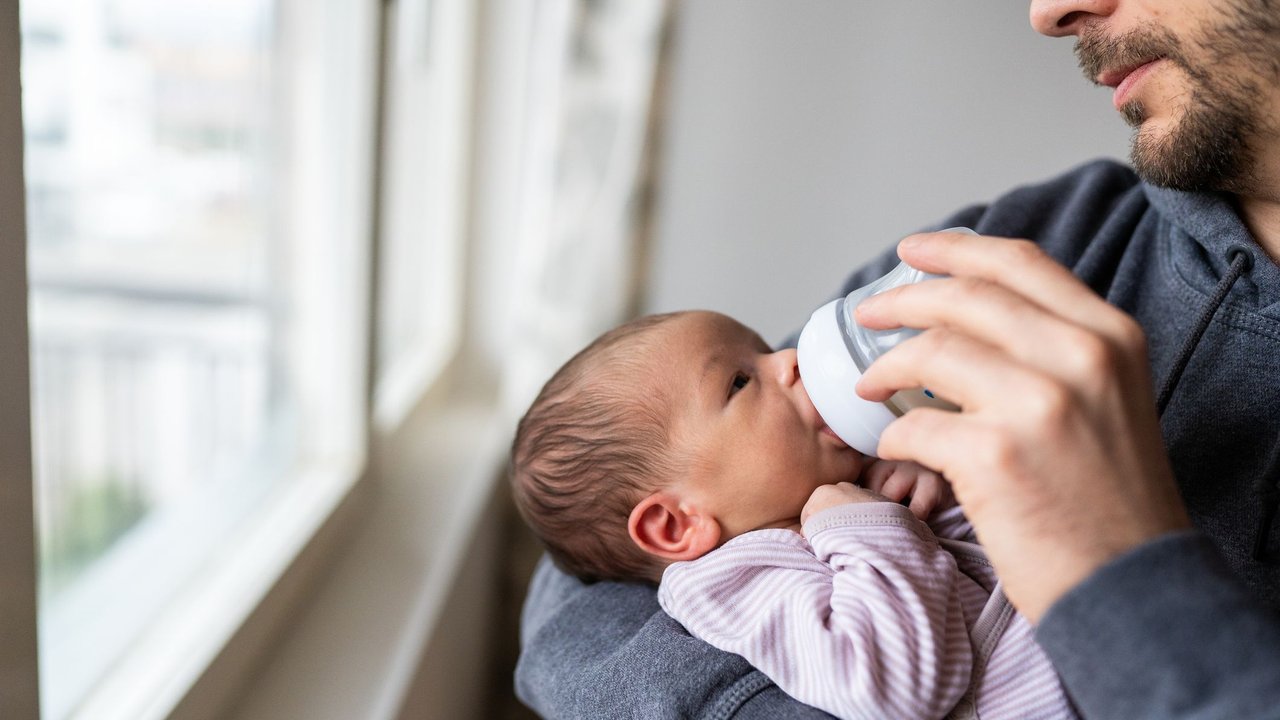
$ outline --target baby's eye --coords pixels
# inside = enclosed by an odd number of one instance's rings
[[[750,376],[744,373],[738,372],[733,378],[729,395],[731,396],[746,386],[750,380]]]

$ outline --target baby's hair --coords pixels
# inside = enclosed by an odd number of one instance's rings
[[[606,333],[572,358],[546,384],[519,423],[512,448],[510,475],[515,502],[521,514],[561,569],[586,581],[609,580],[656,580],[663,565],[636,546],[628,535],[627,520],[636,503],[673,476],[667,429],[671,398],[644,386],[646,357],[651,357],[648,339],[652,330],[679,315],[675,313],[642,317]]]

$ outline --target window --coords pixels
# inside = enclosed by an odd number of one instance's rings
[[[474,9],[467,6],[474,0],[400,0],[388,7],[389,38],[384,72],[381,216],[379,270],[379,322],[376,359],[375,421],[386,430],[398,424],[456,349],[461,333],[464,243],[471,120]]]
[[[337,503],[360,471],[363,453],[370,163],[375,11],[351,2],[290,0],[26,0],[22,7],[33,425],[39,567],[41,687],[43,717],[141,717],[156,711],[220,644]],[[111,678],[132,672],[128,692],[114,690]]]
[[[26,464],[34,455],[42,718],[138,719],[217,711],[202,702],[238,683],[223,672],[245,654],[257,620],[282,609],[312,557],[339,560],[324,542],[351,514],[335,513],[365,470],[366,445],[403,450],[423,427],[454,427],[460,417],[496,438],[509,376],[531,339],[539,357],[559,355],[621,312],[628,296],[631,242],[650,69],[624,61],[632,50],[655,51],[661,0],[545,0],[477,4],[469,0],[187,0],[23,0],[21,14],[25,172],[0,177],[8,199],[26,182],[28,270],[10,249],[8,284],[24,286],[0,307],[0,321],[16,327],[29,307],[30,418],[21,341],[0,366],[0,394],[24,400],[5,422],[34,435],[0,434],[3,459],[0,567],[22,593],[0,593],[0,696],[32,671],[35,659],[32,625],[29,600],[31,547],[7,548],[9,539],[30,543]],[[439,601],[463,550],[442,539],[409,589],[413,619]],[[430,509],[456,538],[474,526],[490,487],[479,479]],[[452,452],[439,466],[496,463],[504,442],[473,449],[432,437]],[[18,27],[1,15],[6,40],[7,98],[15,95]],[[381,474],[432,489],[404,462]],[[17,107],[0,111],[0,134],[17,132]],[[413,654],[425,637],[388,643],[398,657]],[[21,234],[13,199],[5,232]]]

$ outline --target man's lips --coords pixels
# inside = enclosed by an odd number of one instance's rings
[[[1132,88],[1156,63],[1160,62],[1163,58],[1157,57],[1132,65],[1106,70],[1098,75],[1096,79],[1098,84],[1114,88],[1113,103],[1117,109],[1123,107]]]

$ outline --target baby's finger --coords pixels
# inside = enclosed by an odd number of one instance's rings
[[[908,507],[912,514],[922,521],[928,518],[941,499],[941,487],[939,483],[931,482],[918,482]]]
[[[873,492],[883,493],[882,489],[888,479],[898,467],[899,463],[887,461],[875,461],[864,472],[862,480],[862,485]]]
[[[917,479],[916,473],[910,470],[899,467],[891,474],[882,487],[876,491],[893,502],[899,502],[912,493],[916,485]]]

